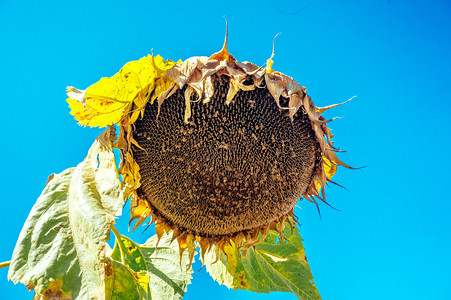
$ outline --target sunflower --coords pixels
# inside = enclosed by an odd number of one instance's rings
[[[317,204],[318,200],[325,202],[324,187],[336,172],[338,165],[350,168],[338,159],[327,120],[321,114],[326,110],[340,104],[323,107],[316,107],[304,87],[288,76],[272,69],[273,55],[262,68],[250,62],[239,62],[227,52],[227,34],[223,48],[209,57],[193,57],[186,60],[175,62],[151,55],[128,63],[112,78],[105,78],[84,90],[68,87],[68,101],[72,114],[81,125],[102,127],[116,124],[120,129],[118,138],[114,146],[121,151],[119,174],[121,174],[125,200],[131,199],[131,221],[136,220],[133,230],[150,218],[160,238],[171,230],[180,247],[180,255],[187,249],[192,260],[196,246],[200,247],[202,256],[214,245],[219,253],[231,244],[236,249],[253,246],[264,240],[270,230],[277,230],[281,236],[285,225],[295,226],[294,206],[301,197]]]

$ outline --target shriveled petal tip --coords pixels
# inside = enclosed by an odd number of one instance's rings
[[[234,57],[229,53],[228,52],[227,48],[228,34],[228,27],[227,20],[225,17],[226,23],[226,33],[224,43],[222,49],[218,52],[217,52],[210,56],[209,60],[217,60],[221,61],[226,60],[224,61],[231,62],[236,61]]]
[[[358,96],[354,96],[349,99],[341,103],[331,105],[322,107],[316,107],[316,111],[320,113],[320,114],[329,109],[346,104],[348,102],[357,97]]]
[[[275,41],[278,35],[282,34],[280,32],[274,37],[273,42],[273,48],[271,57],[267,60],[266,67],[266,73],[272,73],[275,71],[272,68],[274,62],[273,60],[275,53]]]
[[[66,89],[67,94],[70,98],[75,100],[83,104],[83,106],[86,106],[86,90],[81,90],[74,87],[68,86]]]

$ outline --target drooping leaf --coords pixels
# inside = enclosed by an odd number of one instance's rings
[[[7,276],[15,283],[21,282],[30,289],[35,289],[35,299],[96,299],[105,298],[109,273],[106,267],[105,247],[114,218],[121,213],[123,198],[119,180],[117,175],[112,147],[112,128],[108,128],[106,132],[100,135],[93,144],[85,160],[76,167],[65,170],[50,180],[30,212],[18,239]]]
[[[227,245],[224,249],[225,254],[221,253],[216,263],[215,245],[205,256],[204,263],[208,271],[215,281],[230,288],[248,290],[259,293],[268,293],[272,291],[289,292],[293,293],[300,299],[308,300],[315,299],[321,299],[314,283],[312,274],[304,252],[304,248],[302,244],[302,239],[297,228],[292,231],[290,226],[286,226],[283,232],[284,238],[279,238],[279,234],[274,231],[270,231],[264,241],[254,247],[240,249],[240,255],[233,245]]]
[[[150,299],[156,300],[180,299],[187,290],[187,286],[191,283],[192,273],[187,252],[184,252],[180,263],[179,248],[177,242],[171,243],[172,234],[163,236],[157,244],[158,239],[156,235],[151,238],[143,245],[138,244],[126,237],[122,236],[122,240],[126,251],[124,252],[125,264],[132,270],[141,276],[148,276],[148,291],[150,291]],[[121,253],[117,242],[111,257],[117,261],[121,261]]]
[[[152,96],[152,101],[170,86],[169,79],[161,76],[164,71],[175,65],[175,62],[168,60],[166,61],[159,55],[155,57],[149,55],[137,61],[132,61],[123,66],[120,71],[110,78],[105,77],[85,90],[81,90],[71,87],[67,87],[68,101],[71,113],[75,118],[82,125],[94,127],[98,126],[102,127],[116,123],[116,124],[128,113],[133,111],[133,119],[136,119],[149,97]]]

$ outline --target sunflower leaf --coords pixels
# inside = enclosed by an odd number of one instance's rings
[[[147,286],[143,285],[144,290],[150,291],[149,298],[154,300],[179,299],[184,296],[188,285],[191,281],[193,271],[190,265],[188,254],[186,251],[182,257],[182,261],[180,263],[179,248],[177,242],[171,243],[172,235],[164,235],[159,242],[157,236],[155,235],[142,245],[136,243],[124,236],[120,237],[126,249],[124,256],[126,266],[134,272],[143,277],[147,276]],[[118,243],[116,245],[110,257],[118,261],[122,260]]]
[[[149,276],[145,275],[139,274],[135,272],[126,266],[114,260],[107,259],[112,264],[113,276],[106,282],[107,286],[107,291],[108,292],[106,299],[116,300],[129,299],[149,299],[148,286]]]
[[[112,268],[106,257],[106,242],[109,238],[110,227],[116,216],[121,214],[123,198],[114,160],[114,154],[111,147],[114,127],[109,129],[99,136],[93,144],[85,160],[76,167],[65,170],[50,180],[32,209],[19,236],[13,255],[7,279],[25,284],[29,290],[35,289],[35,299],[104,299],[110,292],[106,283],[111,282]]]
[[[264,241],[254,247],[248,248],[241,248],[240,256],[234,246],[227,245],[224,249],[225,254],[221,253],[219,258],[216,264],[215,247],[205,254],[204,264],[206,265],[207,270],[215,281],[230,288],[248,290],[259,293],[268,293],[273,291],[288,292],[294,293],[300,299],[308,300],[317,299],[321,299],[314,283],[312,274],[304,252],[304,248],[302,244],[302,239],[297,228],[291,230],[290,226],[286,226],[283,232],[285,239],[281,238],[278,242],[279,234],[274,231],[270,231]]]

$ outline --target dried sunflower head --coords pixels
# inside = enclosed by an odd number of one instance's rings
[[[249,62],[239,62],[227,52],[227,38],[223,49],[209,57],[195,57],[176,63],[151,56],[127,64],[113,78],[104,78],[85,91],[69,88],[69,103],[73,114],[82,125],[103,126],[115,123],[120,126],[120,134],[115,146],[121,150],[121,163],[119,171],[122,175],[126,198],[131,197],[131,220],[137,219],[135,229],[150,216],[159,236],[172,230],[183,252],[186,248],[193,256],[196,240],[204,254],[213,243],[221,250],[229,242],[237,247],[254,245],[263,239],[271,228],[282,233],[285,222],[293,219],[295,203],[302,197],[316,203],[316,199],[324,200],[324,186],[336,172],[337,165],[348,167],[337,158],[331,139],[332,135],[321,113],[332,106],[320,108],[315,106],[303,87],[290,77],[272,69],[272,56],[264,68]]]

